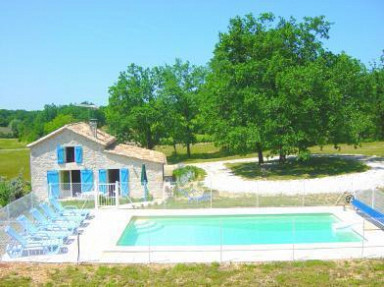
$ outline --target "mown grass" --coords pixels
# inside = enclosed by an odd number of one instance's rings
[[[227,163],[226,166],[236,175],[248,179],[257,179],[280,180],[297,179],[318,178],[358,172],[363,172],[369,169],[369,167],[361,161],[339,157],[319,156],[312,156],[309,160],[301,162],[298,161],[293,158],[287,160],[286,164],[280,164],[277,160],[267,162],[261,165],[256,162],[236,163]]]
[[[352,145],[341,144],[339,147],[341,149],[335,149],[333,145],[326,145],[321,148],[319,146],[311,147],[310,150],[312,153],[323,154],[360,154],[370,156],[384,156],[384,141],[379,141],[375,142],[367,142],[363,143],[359,146],[355,147]]]
[[[16,149],[10,150],[0,150],[0,176],[4,176],[10,178],[17,177],[21,171],[23,174],[23,178],[28,181],[30,181],[30,171],[29,154],[29,150],[25,149]]]
[[[9,139],[4,139],[0,138],[0,150],[5,149],[13,149],[22,148],[26,148],[26,144],[22,142],[19,142],[18,139],[11,138]]]
[[[28,181],[30,181],[30,172],[29,155],[29,151],[26,147],[25,143],[21,143],[16,139],[0,139],[0,176],[3,176],[9,178],[17,177],[21,171],[23,174],[23,178]]]
[[[0,286],[314,286],[318,287],[327,286],[382,286],[384,279],[384,260],[376,259],[365,260],[317,261],[264,263],[256,264],[220,264],[216,263],[208,264],[144,265],[107,265],[103,264],[97,265],[85,264],[81,265],[61,264],[2,264],[0,279]]]

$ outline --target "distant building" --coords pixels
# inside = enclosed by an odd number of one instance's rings
[[[98,188],[100,192],[112,194],[115,188],[114,183],[119,182],[120,190],[122,195],[128,195],[133,198],[143,198],[144,191],[141,181],[141,171],[144,163],[148,180],[149,193],[156,198],[161,197],[164,177],[164,166],[167,160],[163,153],[138,147],[133,145],[117,144],[114,137],[88,124],[82,122],[66,125],[28,145],[30,149],[31,181],[32,189],[43,198],[47,197],[49,193],[57,197],[70,197],[92,192]]]

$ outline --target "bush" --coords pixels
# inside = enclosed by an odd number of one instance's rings
[[[0,206],[4,206],[13,201],[23,196],[30,191],[30,187],[29,183],[24,180],[21,172],[18,177],[8,180],[4,177],[0,177]]]
[[[173,171],[173,175],[176,179],[176,181],[184,183],[191,182],[189,181],[202,180],[206,175],[206,173],[204,169],[196,167],[197,166],[187,166],[180,168],[176,169]]]

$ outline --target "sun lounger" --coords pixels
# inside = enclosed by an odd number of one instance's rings
[[[353,199],[351,203],[355,208],[366,216],[372,221],[381,227],[384,228],[384,214],[374,209],[362,202],[356,199]]]
[[[182,191],[188,199],[188,202],[197,202],[208,201],[211,199],[211,195],[208,193],[203,192],[201,193],[197,193],[197,192],[193,190],[188,192],[184,190]]]
[[[61,239],[65,242],[67,240],[69,235],[71,235],[72,232],[68,230],[49,227],[39,226],[34,225],[26,216],[22,215],[20,215],[20,216],[16,218],[17,222],[23,227],[26,233],[26,234],[37,237],[44,235],[48,236],[48,237]]]
[[[46,203],[41,203],[40,206],[47,217],[53,221],[62,221],[77,222],[79,226],[84,220],[84,218],[76,215],[72,215],[64,216],[58,213],[54,210]]]
[[[49,220],[39,211],[35,208],[34,208],[30,210],[30,212],[37,222],[41,225],[50,226],[54,227],[55,226],[60,228],[67,229],[72,231],[76,231],[79,226],[80,225],[76,222],[62,221],[53,221]]]
[[[47,238],[46,236],[39,238],[24,236],[17,233],[14,229],[9,226],[5,227],[5,231],[13,240],[13,242],[7,245],[6,250],[7,254],[12,258],[22,256],[26,254],[28,255],[35,254],[55,254],[59,252],[61,248],[62,244],[62,240],[55,238]]]
[[[74,206],[68,206],[64,207],[57,199],[53,198],[51,198],[50,201],[51,204],[57,212],[58,212],[62,215],[71,215],[71,214],[75,215],[82,216],[85,218],[89,217],[90,215],[90,211],[86,209],[78,209]]]

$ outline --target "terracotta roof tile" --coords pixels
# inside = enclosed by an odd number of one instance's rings
[[[83,122],[79,122],[79,123],[68,124],[33,142],[27,145],[27,147],[31,147],[44,141],[49,138],[58,134],[64,131],[65,130],[70,130],[89,139],[98,143],[104,146],[105,147],[115,142],[116,138],[104,132],[99,129],[97,129],[97,137],[94,137],[94,136],[90,127],[89,124]]]
[[[97,134],[96,138],[95,138],[89,124],[82,122],[79,123],[67,125],[67,129],[72,131],[89,139],[99,143],[103,145],[103,146],[107,146],[115,142],[116,138],[103,131],[99,129],[97,129]]]
[[[161,152],[151,150],[139,147],[132,145],[123,144],[119,144],[114,146],[110,149],[106,149],[105,152],[129,157],[152,162],[156,162],[165,164],[166,162],[166,155]]]

